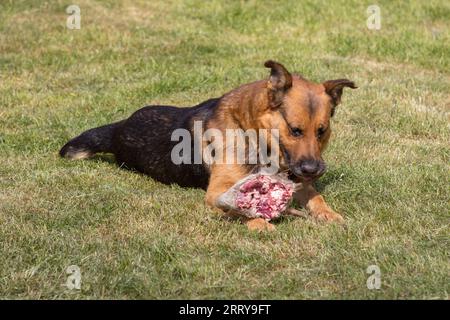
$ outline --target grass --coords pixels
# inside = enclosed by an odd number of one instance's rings
[[[0,7],[0,297],[65,299],[204,298],[347,299],[364,298],[449,299],[449,246],[450,74],[450,4],[445,1],[378,1],[382,16],[381,31],[366,29],[366,8],[373,2],[357,1],[142,1],[76,1],[81,9],[81,30],[70,30],[65,27],[67,1],[1,1]],[[331,206],[346,216],[346,228],[299,219],[283,219],[272,234],[252,234],[240,223],[224,221],[203,205],[204,191],[162,185],[145,176],[119,169],[115,164],[99,159],[71,162],[58,158],[57,151],[68,139],[86,129],[124,118],[143,105],[160,103],[187,106],[220,95],[245,82],[268,77],[262,62],[269,58],[283,62],[288,68],[316,81],[345,77],[354,80],[361,88],[346,92],[333,122],[334,136],[325,156],[331,170],[317,184]],[[79,265],[82,276],[82,290],[68,290],[65,286],[68,265]],[[371,290],[366,287],[366,268],[374,263],[381,268],[381,290]]]

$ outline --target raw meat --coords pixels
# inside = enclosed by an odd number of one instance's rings
[[[292,197],[294,190],[293,183],[284,181],[277,176],[263,175],[259,175],[252,179],[247,181],[240,186],[236,198],[236,207],[241,210],[247,210],[253,213],[255,216],[270,220],[279,216],[284,211],[285,211]]]

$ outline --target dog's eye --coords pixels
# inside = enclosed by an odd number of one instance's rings
[[[317,131],[317,135],[319,139],[322,138],[322,137],[326,131],[326,128],[320,127],[319,127]]]
[[[303,131],[299,128],[291,128],[292,135],[298,137],[302,135],[303,135]]]

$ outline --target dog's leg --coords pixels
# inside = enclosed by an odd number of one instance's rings
[[[308,210],[311,216],[317,220],[322,221],[326,221],[342,223],[345,221],[342,216],[331,209],[326,203],[324,199],[314,188],[311,184],[303,184],[301,187],[294,195],[295,200],[302,206]]]
[[[216,211],[223,212],[220,208],[217,207],[217,198],[228,190],[237,182],[246,176],[248,173],[242,166],[234,165],[215,165],[211,170],[210,179],[205,198],[206,203]],[[261,218],[247,218],[234,211],[225,213],[229,216],[238,216],[247,226],[249,230],[262,231],[266,230],[271,231],[275,229],[274,225]]]

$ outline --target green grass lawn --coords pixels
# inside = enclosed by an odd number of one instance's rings
[[[381,30],[369,30],[366,25],[368,1],[112,1],[76,0],[81,9],[81,30],[71,30],[66,27],[68,1],[1,0],[0,11],[0,298],[90,299],[95,298],[273,298],[277,299],[358,298],[450,298],[449,230],[450,142],[450,3],[446,1],[376,1],[381,9]],[[330,168],[317,185],[330,205],[346,217],[346,226],[324,225],[309,220],[285,218],[277,224],[277,232],[258,234],[247,231],[244,225],[222,219],[203,204],[204,191],[163,185],[145,176],[118,168],[111,160],[68,161],[59,158],[58,149],[70,138],[87,129],[127,117],[141,106],[158,103],[188,106],[222,94],[243,83],[265,78],[269,73],[262,63],[270,58],[316,82],[343,77],[354,80],[360,89],[346,91],[333,122],[334,135],[324,157]],[[79,265],[82,278],[81,290],[69,290],[65,285],[69,265]],[[369,290],[366,285],[368,265],[378,265],[381,271],[381,289]]]

